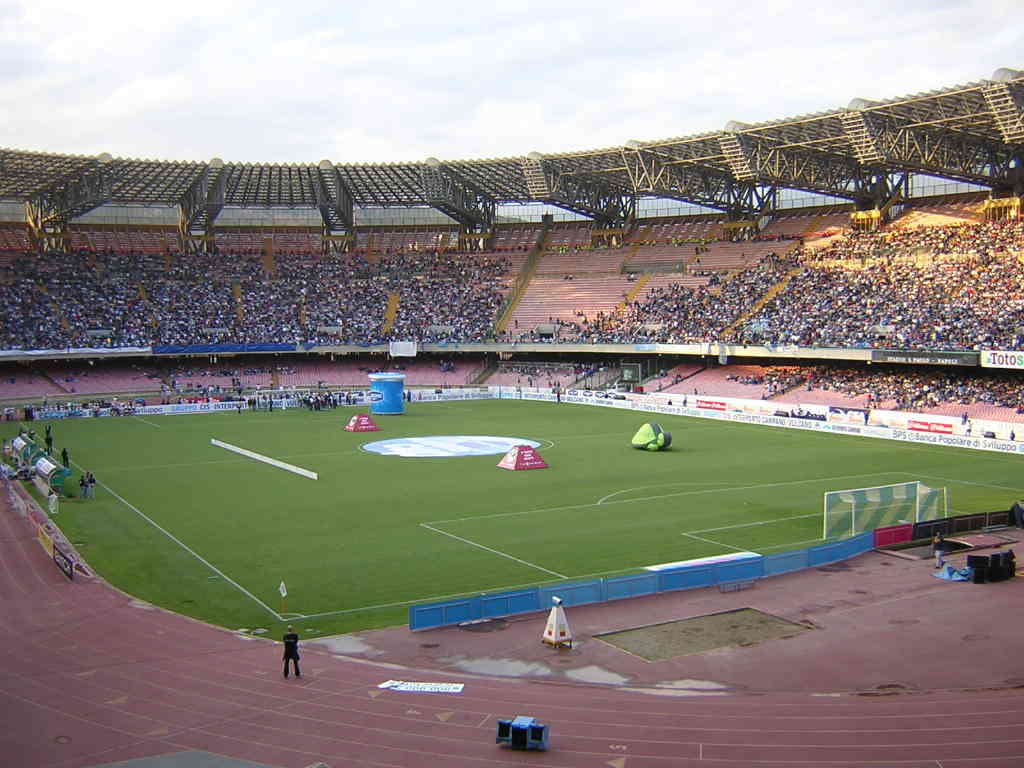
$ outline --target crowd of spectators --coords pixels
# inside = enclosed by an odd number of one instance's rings
[[[755,343],[813,346],[923,348],[965,350],[981,348],[1018,349],[1024,344],[1024,264],[1016,257],[972,257],[939,260],[926,264],[877,260],[856,271],[837,266],[806,266],[737,330],[734,340]]]
[[[801,255],[813,254],[816,259],[864,260],[874,258],[900,259],[917,254],[990,257],[1012,250],[1020,250],[1024,242],[1024,221],[1005,220],[997,221],[911,228],[896,228],[874,232],[851,231],[834,240],[823,249],[802,251]]]
[[[497,253],[458,254],[409,250],[373,256],[357,253],[317,255],[280,254],[269,260],[256,253],[230,256],[184,254],[150,255],[118,252],[55,254],[14,259],[0,273],[0,350],[202,344],[206,343],[373,344],[396,340],[428,342],[482,341],[489,338],[511,282],[509,259]],[[724,279],[717,274],[705,286],[671,284],[654,289],[612,311],[555,322],[553,341],[592,343],[685,343],[715,341],[777,345],[971,349],[1024,349],[1024,222],[1018,220],[845,234],[819,249],[801,245],[785,257],[771,256]],[[541,341],[536,330],[513,328],[505,340]]]
[[[341,254],[319,257],[280,254],[269,271],[258,253],[234,257],[174,253],[165,258],[139,254],[80,252],[18,258],[0,276],[0,349],[51,349],[203,344],[336,343],[374,344],[394,339],[423,341],[482,340],[488,335],[507,288],[510,260],[499,254],[450,255],[431,252],[399,252],[370,261],[362,254]],[[397,315],[390,333],[385,332],[385,313],[391,294],[399,296]]]
[[[979,375],[969,375],[961,371],[909,368],[816,366],[807,369],[803,376],[806,388],[838,392],[855,397],[866,396],[870,407],[912,411],[920,411],[949,404],[973,405],[978,403],[1015,409],[1019,413],[1024,413],[1024,382],[1016,375],[1000,373],[987,373]]]

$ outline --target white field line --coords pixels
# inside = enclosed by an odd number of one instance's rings
[[[293,473],[314,480],[318,480],[318,474],[309,470],[281,461],[272,458],[240,447],[211,438],[210,443],[215,446],[223,448],[227,450]]]
[[[964,480],[952,479],[932,475],[913,473],[905,473],[913,476],[939,480],[949,483],[968,485],[980,487],[1019,492],[1024,491],[1024,489],[999,485],[986,483],[981,483]]]
[[[670,498],[731,492],[825,482],[856,477],[873,477],[882,475],[907,474],[900,472],[877,472],[864,474],[839,476],[792,481],[689,491],[610,501],[601,506],[608,506],[616,504],[628,504]],[[590,503],[504,513],[499,513],[442,520],[427,521],[431,524],[442,524],[487,519],[571,510],[589,509],[600,505],[595,502]]]
[[[651,488],[667,487],[690,486],[702,486],[715,485],[722,486],[721,490],[727,490],[736,484],[725,482],[720,483],[708,482],[695,482],[678,482],[654,484],[623,489],[614,492],[603,497],[596,502],[597,506],[603,504],[608,500],[621,494],[628,493],[632,491],[643,490]]]
[[[138,416],[132,415],[132,419],[133,418],[152,427],[157,428],[162,428],[162,426],[149,421],[143,418]]]
[[[732,530],[794,520],[812,518],[821,518],[821,513],[806,514],[768,520],[737,524],[726,526],[702,529],[691,532],[693,533],[702,533]],[[688,532],[681,535],[690,535]]]
[[[682,535],[692,538],[699,541],[739,552],[745,552],[750,551],[749,549],[741,548],[726,544],[710,539],[702,537],[692,533],[683,533]]]
[[[429,603],[469,596],[480,592],[460,592],[401,601],[301,615],[299,618],[308,619],[347,614],[405,606],[420,603]],[[616,575],[638,570],[644,567],[639,565],[605,571],[580,574],[569,577],[574,580],[584,580],[596,578],[612,574]],[[558,583],[556,579],[550,579],[519,584],[498,586],[491,588],[487,592],[507,592],[525,588]],[[821,542],[820,538],[810,540],[763,547],[759,549],[780,549],[791,546]],[[719,546],[720,542],[712,542]]]
[[[532,568],[552,575],[562,579],[567,579],[570,577],[516,557],[511,555],[448,532],[441,530],[425,523],[420,523],[420,526],[434,532],[457,540],[472,546]]]
[[[778,545],[774,545],[760,546],[759,549],[764,550],[783,549],[800,545],[820,543],[827,540],[820,538],[795,542],[790,542]]]
[[[268,605],[239,584],[187,545],[117,493],[103,482],[98,481],[98,484],[119,501],[190,554],[244,594],[249,597],[260,605],[279,621],[283,618]],[[81,472],[82,466],[76,462],[71,461]]]

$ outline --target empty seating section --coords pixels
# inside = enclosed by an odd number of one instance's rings
[[[551,387],[568,388],[586,373],[585,366],[580,365],[539,362],[504,362],[486,380],[486,386]]]
[[[63,394],[63,390],[50,379],[19,366],[4,363],[0,368],[0,400],[10,400],[24,398],[37,398],[42,396]]]
[[[543,228],[539,225],[496,225],[490,240],[490,249],[496,251],[523,250],[530,250],[536,245]]]
[[[771,366],[751,365],[731,365],[726,367],[710,367],[665,390],[670,392],[706,394],[751,399],[766,399],[779,390],[789,389],[785,384],[796,385],[801,378],[793,373],[796,369]]]
[[[638,224],[632,235],[628,238],[628,242],[635,244],[670,244],[674,242],[687,243],[703,242],[718,238],[721,233],[721,219],[701,217],[692,219],[680,219]]]
[[[383,368],[375,366],[372,362],[363,360],[328,362],[300,361],[290,364],[286,370],[278,373],[278,383],[280,387],[301,389],[322,386],[345,387],[367,387],[369,373],[381,370],[398,371],[406,375],[406,386],[468,386],[482,373],[483,364],[479,362],[447,361],[443,366],[435,362],[411,361],[400,365],[395,363]]]
[[[643,245],[635,246],[629,258],[629,264],[636,267],[650,266],[655,267],[672,267],[675,272],[682,272],[685,268],[687,262],[692,262],[695,257],[695,245],[691,244],[675,245],[668,244],[664,245]]]
[[[319,254],[322,249],[322,238],[319,232],[295,230],[277,231],[272,236],[273,247],[275,254],[287,253],[294,254]]]
[[[40,369],[49,380],[56,383],[62,392],[73,394],[138,393],[153,392],[160,389],[161,381],[155,371],[147,368],[116,364],[92,366],[77,362],[64,364],[52,363],[41,365]]]
[[[274,377],[274,366],[268,363],[257,363],[242,365],[232,363],[219,365],[214,364],[200,365],[184,363],[164,372],[164,378],[170,385],[173,390],[181,392],[219,390],[229,392],[236,390],[239,383],[245,388],[266,388],[272,385]]]
[[[514,313],[507,330],[515,336],[534,330],[537,325],[556,322],[572,323],[583,317],[594,318],[600,313],[604,314],[611,313],[621,303],[632,287],[632,283],[623,275],[608,275],[576,278],[569,280],[559,277],[538,275],[531,282]]]
[[[219,230],[215,236],[217,250],[222,253],[235,254],[258,254],[263,252],[265,240],[272,236],[259,232],[250,232]]]
[[[758,241],[744,242],[730,242],[726,241],[709,244],[706,251],[697,256],[690,261],[689,269],[696,272],[717,271],[726,271],[745,268],[756,264],[765,256],[770,253],[785,252],[786,249],[776,242],[762,242]]]
[[[811,223],[811,229],[805,232],[805,242],[809,245],[813,245],[819,241],[827,242],[850,231],[850,212],[838,212],[818,217]]]
[[[626,251],[621,249],[614,249],[574,250],[565,252],[549,251],[543,255],[537,267],[536,274],[541,275],[548,275],[553,274],[562,275],[596,273],[619,273]]]
[[[652,291],[656,289],[663,289],[673,285],[678,285],[690,288],[692,289],[708,285],[710,280],[708,276],[701,275],[681,274],[655,274],[650,276],[644,286],[647,291]]]
[[[458,247],[458,233],[455,229],[433,229],[409,230],[384,229],[357,232],[357,249],[368,252],[387,253],[402,251],[413,251],[446,250]]]
[[[943,203],[925,204],[907,208],[902,215],[889,224],[888,229],[903,229],[977,223],[981,221],[980,202],[951,202]]]
[[[668,370],[663,375],[659,375],[646,381],[643,386],[646,393],[655,393],[665,391],[673,392],[685,390],[685,381],[706,367],[701,363],[684,363],[675,366]]]
[[[591,243],[591,232],[592,228],[589,223],[585,224],[575,223],[571,224],[561,224],[553,226],[548,232],[545,245],[546,250],[564,250],[579,247],[589,247]]]
[[[85,227],[71,227],[72,248],[100,252],[112,251],[116,252],[146,254],[160,254],[177,247],[177,233],[171,230],[111,229],[96,229]]]

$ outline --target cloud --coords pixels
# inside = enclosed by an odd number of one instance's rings
[[[1017,4],[1002,0],[962,2],[764,3],[644,2],[616,7],[591,2],[482,4],[458,2],[362,4],[306,3],[302,5],[185,1],[169,5],[105,2],[71,5],[51,0],[0,4],[0,109],[6,117],[0,145],[50,151],[197,160],[218,156],[228,160],[275,162],[394,162],[437,157],[450,159],[578,150],[720,129],[729,119],[754,122],[845,106],[852,97],[885,98],[982,79],[1001,66],[1021,66],[1022,25],[991,23],[1019,15]]]

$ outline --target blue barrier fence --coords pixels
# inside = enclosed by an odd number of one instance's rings
[[[870,551],[874,545],[873,531],[842,541],[824,544],[801,550],[731,562],[692,565],[658,571],[648,571],[611,578],[561,583],[505,592],[487,593],[460,599],[414,605],[409,607],[409,626],[411,630],[422,630],[477,620],[503,617],[545,610],[551,606],[551,598],[557,595],[565,606],[584,605],[687,589],[733,584],[835,563]]]

